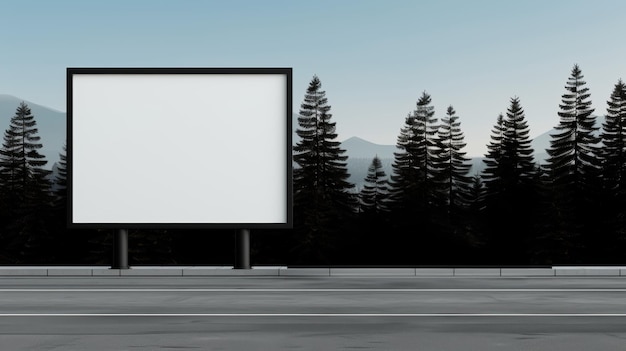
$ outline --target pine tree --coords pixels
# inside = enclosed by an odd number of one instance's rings
[[[529,137],[529,128],[525,119],[525,115],[520,103],[519,98],[515,97],[511,99],[511,104],[507,112],[507,117],[503,122],[504,131],[503,131],[502,154],[502,177],[506,179],[508,184],[504,184],[505,188],[509,185],[516,187],[524,187],[530,183],[535,178],[535,172],[534,151],[531,146],[531,141]]]
[[[576,191],[586,189],[591,183],[587,176],[596,176],[598,167],[597,146],[599,139],[593,134],[598,129],[595,124],[594,110],[591,105],[590,95],[579,66],[575,64],[565,87],[567,92],[563,94],[559,112],[560,120],[556,129],[558,133],[552,136],[551,145],[547,151],[549,155],[548,162],[548,167],[554,186],[567,192],[566,188],[573,187]]]
[[[579,66],[574,65],[565,87],[566,93],[562,95],[559,114],[560,120],[557,129],[558,133],[553,135],[547,152],[549,156],[546,167],[548,172],[549,184],[552,190],[552,216],[554,223],[551,234],[555,240],[564,244],[560,253],[554,253],[562,260],[585,260],[583,250],[589,255],[593,245],[593,232],[597,229],[598,217],[595,206],[597,199],[600,160],[598,156],[597,145],[600,139],[593,133],[598,129],[595,124],[594,110],[591,106],[590,94]]]
[[[614,88],[609,101],[607,101],[608,106],[606,118],[601,135],[603,148],[602,149],[602,176],[604,183],[604,188],[610,193],[617,195],[626,193],[626,86],[620,79]]]
[[[535,170],[536,166],[529,136],[529,130],[523,110],[520,105],[519,98],[511,98],[511,104],[507,111],[506,119],[501,113],[492,131],[491,140],[487,146],[488,150],[484,160],[486,167],[482,175],[487,188],[488,197],[497,196],[511,188],[526,184],[535,178]]]
[[[453,107],[449,106],[446,113],[446,117],[442,118],[442,123],[438,130],[437,145],[436,149],[433,153],[434,156],[433,165],[434,172],[433,181],[438,192],[437,197],[441,199],[448,215],[451,215],[467,205],[466,197],[470,182],[468,175],[471,166],[469,158],[465,157],[466,152],[462,151],[466,144],[464,141],[464,136],[460,128],[460,121]]]
[[[301,259],[307,254],[312,259],[328,261],[328,251],[346,219],[352,215],[356,204],[354,195],[350,192],[354,186],[347,181],[348,176],[345,150],[341,149],[341,143],[334,140],[338,137],[335,131],[336,123],[331,121],[330,106],[325,95],[325,91],[321,90],[321,82],[318,77],[314,76],[307,89],[298,119],[299,127],[296,132],[301,139],[294,148],[294,160],[298,166],[294,170],[294,213],[296,230],[301,233],[298,252]]]
[[[616,84],[608,102],[607,113],[601,136],[603,146],[601,150],[602,168],[602,190],[601,203],[603,219],[600,227],[605,243],[605,258],[618,261],[621,256],[621,249],[626,238],[626,190],[626,86],[621,79]]]
[[[485,161],[488,166],[484,173],[487,184],[486,211],[486,219],[491,251],[500,264],[525,264],[529,262],[530,244],[533,239],[530,235],[533,233],[532,220],[535,216],[534,209],[537,204],[537,192],[534,181],[536,176],[533,156],[534,152],[530,144],[529,129],[518,97],[511,99],[506,118],[500,115],[492,135],[492,140],[488,146],[489,151]],[[517,223],[511,228],[510,223]],[[507,228],[505,235],[502,228]]]
[[[359,215],[355,224],[350,234],[352,243],[357,243],[358,250],[354,250],[354,244],[348,247],[353,252],[351,261],[344,261],[344,263],[351,264],[365,264],[369,265],[386,264],[395,258],[389,254],[395,251],[389,243],[394,241],[388,239],[395,234],[389,232],[389,193],[388,180],[379,158],[376,155],[372,160],[368,170],[364,185],[359,195],[360,205]],[[385,237],[380,234],[387,233]]]
[[[434,109],[431,105],[431,97],[424,91],[416,104],[416,110],[407,116],[397,141],[397,148],[401,151],[394,153],[393,174],[391,178],[391,188],[392,200],[396,208],[401,208],[408,212],[416,212],[427,210],[432,200],[433,192],[431,185],[434,165],[433,151],[436,146],[436,137],[437,129],[435,125]]]
[[[421,96],[416,105],[415,115],[417,127],[417,131],[421,132],[418,156],[420,156],[418,161],[422,161],[420,167],[425,171],[422,172],[425,195],[425,207],[429,207],[435,200],[435,187],[432,180],[435,170],[435,160],[434,151],[437,146],[437,134],[438,126],[436,125],[437,120],[434,116],[434,108],[431,104],[431,96],[424,91]]]
[[[47,177],[51,172],[43,168],[47,162],[44,156],[37,151],[42,148],[35,119],[28,107],[23,101],[16,110],[16,114],[12,117],[9,127],[5,132],[3,145],[0,151],[0,184],[3,196],[5,209],[10,217],[5,221],[5,246],[18,261],[26,256],[43,258],[40,251],[44,249],[46,244],[47,226],[51,201],[50,190],[50,184]]]
[[[436,146],[436,134],[437,128],[434,116],[434,109],[431,105],[431,97],[424,91],[416,103],[416,109],[406,117],[404,125],[401,129],[397,141],[398,152],[394,153],[393,171],[390,177],[390,199],[391,221],[394,227],[393,231],[404,237],[396,239],[404,242],[403,249],[408,251],[399,254],[403,259],[405,264],[414,264],[428,261],[430,256],[441,256],[432,248],[442,246],[437,242],[440,238],[434,225],[436,221],[431,212],[433,208],[435,191],[433,182],[434,166],[434,158],[433,153]]]
[[[362,210],[365,215],[373,215],[377,216],[384,213],[388,212],[388,208],[387,204],[388,200],[389,190],[385,172],[382,166],[381,160],[376,155],[373,159],[371,164],[368,169],[368,173],[365,179],[365,183],[361,193],[361,206]]]
[[[460,128],[459,118],[456,114],[453,107],[449,106],[435,137],[431,137],[434,143],[434,147],[429,147],[427,170],[429,174],[426,185],[429,190],[429,205],[428,214],[431,219],[432,225],[430,230],[436,237],[436,246],[445,250],[446,259],[461,263],[468,257],[467,248],[467,235],[465,228],[467,205],[467,194],[470,180],[467,175],[471,166],[462,150],[465,146],[463,134]]]

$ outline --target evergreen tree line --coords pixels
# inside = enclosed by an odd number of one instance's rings
[[[302,139],[294,148],[294,159],[298,166],[294,173],[296,236],[295,258],[301,262],[327,262],[331,264],[484,265],[617,264],[622,263],[622,251],[625,247],[626,193],[626,87],[620,79],[609,98],[605,122],[598,126],[591,104],[590,94],[579,66],[575,64],[567,81],[560,105],[557,133],[551,136],[547,162],[541,165],[536,162],[524,110],[519,96],[511,98],[506,113],[497,116],[487,148],[484,172],[470,176],[471,165],[463,150],[466,145],[457,112],[450,105],[440,121],[436,118],[430,95],[424,91],[416,103],[416,108],[407,115],[398,137],[391,175],[386,175],[377,156],[373,158],[362,190],[357,194],[348,182],[345,151],[335,139],[335,123],[331,121],[330,107],[318,77],[313,77],[301,106],[297,133]]]
[[[359,193],[348,180],[347,160],[337,136],[329,102],[317,75],[311,80],[300,108],[296,132],[301,139],[294,147],[294,230],[253,230],[252,264],[329,265],[491,265],[620,264],[626,237],[626,85],[619,79],[609,99],[604,124],[598,125],[581,69],[575,64],[567,81],[560,105],[559,122],[550,143],[547,162],[541,165],[536,162],[529,138],[529,129],[520,98],[511,97],[506,113],[496,117],[485,157],[485,170],[480,174],[469,174],[471,166],[464,150],[466,145],[459,117],[453,106],[447,108],[443,117],[437,119],[429,93],[423,92],[401,126],[391,174],[385,174],[380,159],[373,157],[363,188]],[[34,117],[26,103],[21,103],[5,132],[0,155],[0,264],[110,264],[112,232],[105,230],[67,230],[67,165],[64,151],[54,177],[44,168],[48,161],[37,151],[42,147]],[[130,264],[232,264],[234,256],[234,232],[228,230],[202,231],[180,230],[132,230],[130,234]]]

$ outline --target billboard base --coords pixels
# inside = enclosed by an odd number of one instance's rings
[[[128,229],[120,229],[114,234],[113,243],[113,257],[111,269],[129,269],[128,258]]]
[[[234,269],[251,269],[250,258],[250,229],[238,229],[236,235],[236,257]]]

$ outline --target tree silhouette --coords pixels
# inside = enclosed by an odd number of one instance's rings
[[[400,240],[405,243],[402,249],[406,250],[406,263],[426,262],[431,255],[438,255],[432,249],[439,245],[435,242],[441,239],[434,228],[437,224],[432,212],[436,199],[437,194],[433,180],[435,169],[435,149],[437,145],[436,135],[437,131],[436,121],[430,95],[424,91],[416,103],[416,109],[410,114],[406,118],[397,140],[397,147],[399,151],[394,153],[393,171],[390,177],[390,207],[394,231],[401,235]]]
[[[433,170],[433,150],[436,145],[436,135],[437,129],[435,125],[434,109],[431,105],[431,96],[424,91],[416,104],[416,109],[413,113],[408,115],[397,139],[397,148],[401,151],[394,153],[393,173],[391,177],[391,199],[396,210],[403,209],[399,212],[416,213],[428,210],[435,189],[430,188]]]
[[[336,123],[331,121],[332,116],[325,93],[321,88],[321,82],[318,77],[314,76],[307,89],[301,108],[296,132],[301,139],[294,148],[294,160],[298,166],[294,170],[294,226],[299,235],[296,252],[299,260],[316,259],[326,262],[330,259],[327,255],[333,245],[332,242],[341,231],[341,224],[354,213],[356,202],[354,194],[350,192],[354,186],[347,181],[348,176],[345,150],[340,148],[341,143],[334,140],[338,137],[335,131]]]
[[[23,102],[17,107],[15,115],[11,119],[9,127],[5,132],[2,148],[0,152],[0,185],[2,189],[5,210],[10,217],[6,218],[3,245],[16,260],[36,257],[41,260],[47,258],[43,252],[49,238],[47,224],[49,218],[51,201],[50,184],[47,177],[51,172],[42,167],[47,163],[46,158],[37,151],[42,148],[35,120],[28,105]]]
[[[449,106],[446,113],[446,117],[442,118],[442,122],[438,130],[437,145],[434,153],[433,168],[434,170],[433,181],[438,192],[437,197],[441,199],[447,215],[454,217],[454,213],[467,206],[467,193],[470,182],[468,175],[471,166],[469,158],[465,157],[466,152],[462,151],[466,145],[463,133],[460,127],[460,121],[453,107]]]
[[[458,259],[465,254],[465,247],[467,243],[467,235],[465,226],[468,203],[467,197],[470,183],[470,179],[467,175],[471,167],[463,149],[465,145],[463,133],[460,127],[460,121],[453,107],[449,106],[446,112],[446,116],[441,119],[441,124],[438,129],[434,147],[429,148],[430,154],[429,170],[430,175],[428,188],[432,189],[429,214],[434,223],[432,231],[439,237],[440,245],[448,246],[451,259]]]
[[[602,164],[602,192],[601,201],[602,213],[604,220],[599,225],[601,231],[597,235],[602,236],[606,249],[604,254],[614,260],[619,259],[626,235],[626,197],[626,86],[621,79],[615,85],[608,102],[606,119],[603,124],[601,136],[602,140],[601,158]]]
[[[573,186],[578,190],[584,190],[592,182],[588,182],[587,175],[598,175],[594,171],[598,168],[597,145],[600,139],[593,134],[598,129],[595,125],[595,118],[592,114],[594,110],[591,105],[590,95],[580,68],[575,65],[565,87],[567,91],[562,97],[559,114],[561,120],[555,129],[559,132],[552,136],[549,150],[548,167],[554,186],[561,188]]]
[[[534,179],[536,166],[534,160],[534,151],[531,146],[531,141],[529,137],[529,128],[525,119],[525,115],[520,103],[519,98],[515,97],[511,99],[511,104],[507,111],[507,117],[504,121],[503,141],[502,146],[502,161],[503,176],[511,186],[523,186],[529,184]]]
[[[604,183],[604,187],[609,193],[622,197],[626,191],[626,86],[620,79],[615,86],[608,103],[606,119],[602,131],[601,137],[603,146],[601,150],[602,168],[602,176]]]
[[[547,151],[549,156],[546,167],[550,186],[553,194],[552,217],[555,222],[552,234],[555,240],[566,244],[561,247],[560,260],[582,260],[584,249],[594,245],[589,241],[598,223],[598,214],[593,207],[599,188],[598,184],[600,160],[598,156],[597,145],[600,139],[593,133],[598,129],[595,124],[594,110],[591,106],[590,94],[581,71],[578,65],[574,65],[565,87],[566,93],[562,95],[562,100],[558,114],[560,118],[556,134],[552,135],[550,146]]]
[[[530,144],[529,129],[525,120],[525,116],[518,97],[510,99],[510,106],[507,110],[506,118],[499,116],[492,136],[492,140],[488,146],[489,152],[485,161],[488,166],[485,171],[487,187],[486,206],[486,221],[491,250],[495,259],[501,264],[528,264],[528,254],[533,240],[531,236],[534,231],[535,205],[537,201],[537,191],[535,185],[536,174],[532,148]]]

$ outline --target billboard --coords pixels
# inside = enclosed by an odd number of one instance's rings
[[[67,68],[67,100],[68,226],[92,228],[166,228],[170,227],[223,228],[290,228],[292,224],[292,143],[291,139],[292,83],[292,68]]]

